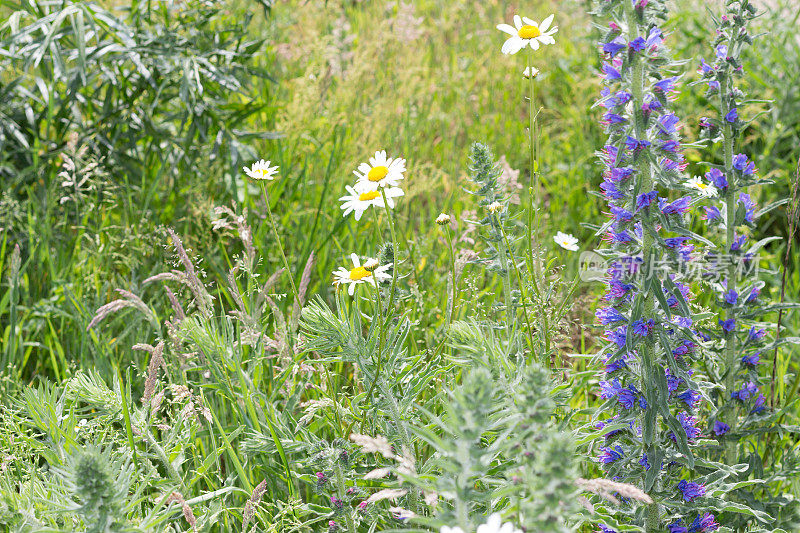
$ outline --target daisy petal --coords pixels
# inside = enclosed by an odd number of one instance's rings
[[[517,37],[513,37],[505,41],[500,51],[504,54],[514,54],[521,50],[524,45],[523,41]]]
[[[554,18],[554,14],[551,14],[551,15],[544,19],[539,27],[540,31],[543,33],[547,31],[552,23]]]
[[[517,31],[513,26],[506,24],[499,24],[495,27],[499,30],[513,36],[517,35]]]

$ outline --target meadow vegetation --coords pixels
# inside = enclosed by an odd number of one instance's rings
[[[800,257],[797,248],[800,49],[793,2],[754,3],[746,41],[735,53],[738,118],[718,143],[699,126],[707,116],[723,125],[731,104],[706,89],[699,59],[714,60],[717,26],[726,10],[745,10],[750,2],[672,2],[663,21],[658,0],[626,13],[621,2],[381,1],[186,2],[0,2],[0,399],[0,524],[12,531],[440,531],[444,533],[535,531],[793,531],[800,529],[798,427],[800,319],[791,304],[800,294]],[[727,141],[757,166],[757,179],[736,174],[757,207],[779,203],[753,221],[736,218],[751,244],[767,238],[756,259],[761,271],[730,288],[697,279],[678,312],[695,322],[673,322],[699,347],[685,367],[671,368],[656,340],[633,346],[633,331],[672,333],[672,313],[657,299],[682,290],[641,287],[641,298],[609,303],[605,284],[579,277],[581,251],[602,250],[631,255],[667,244],[604,243],[600,234],[608,230],[607,148],[625,137],[602,122],[608,106],[598,105],[606,64],[638,73],[636,55],[617,66],[604,44],[650,32],[657,22],[669,51],[659,48],[651,79],[680,74],[665,101],[681,122],[682,164],[677,178],[653,178],[666,202],[691,195],[691,205],[664,214],[664,227],[685,225],[698,249],[730,248],[734,216],[719,230],[706,226],[705,197],[682,184],[716,166],[734,175]],[[607,328],[624,322],[622,350],[671,369],[703,397],[687,415],[645,364],[623,375],[638,407],[624,408]],[[509,55],[500,52],[507,35],[495,28],[521,14],[539,21],[554,12],[555,43]],[[733,380],[730,354],[739,365],[736,332],[716,337],[717,319],[737,319],[768,330],[757,360]],[[638,232],[657,219],[629,190]],[[624,12],[640,21],[617,33],[607,23]],[[339,208],[351,185],[359,218]],[[704,486],[703,495],[688,498],[678,479]],[[750,382],[765,395],[764,411],[751,404]],[[742,301],[756,287],[763,317]],[[634,125],[646,119],[623,107],[619,111]],[[534,79],[522,75],[529,61],[540,70]],[[395,187],[400,189],[391,210],[382,206]],[[606,310],[613,303],[625,317],[616,322]],[[368,171],[386,165],[385,183]],[[645,169],[634,145],[631,165]],[[716,420],[734,429],[723,439]]]

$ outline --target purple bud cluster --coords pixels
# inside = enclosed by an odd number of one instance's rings
[[[596,459],[614,479],[637,484],[656,499],[674,501],[677,489],[683,502],[703,501],[703,485],[675,477],[681,472],[680,464],[693,464],[693,445],[702,435],[697,416],[702,397],[692,377],[697,344],[690,306],[692,295],[679,267],[692,259],[694,248],[686,223],[694,199],[684,192],[686,162],[681,150],[680,119],[670,108],[677,90],[677,76],[664,74],[672,64],[658,22],[665,11],[664,0],[606,0],[598,13],[608,16],[612,23],[598,46],[604,59],[601,75],[603,86],[598,104],[603,110],[601,121],[609,137],[599,156],[604,170],[600,189],[608,203],[609,222],[604,226],[604,239],[609,245],[601,252],[610,259],[606,280],[607,291],[596,314],[597,322],[605,328],[605,379],[600,380],[600,397],[605,400],[595,427],[605,432],[605,443]],[[657,514],[667,521],[656,525],[664,531],[670,521],[688,520],[695,531],[713,531],[714,515],[685,516],[687,505],[671,508],[666,504]],[[600,531],[614,531],[602,524]],[[603,429],[612,424],[614,431]]]

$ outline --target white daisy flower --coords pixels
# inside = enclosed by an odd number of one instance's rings
[[[252,179],[257,180],[273,180],[276,174],[277,174],[278,166],[270,167],[270,161],[261,159],[253,164],[250,168],[246,167],[243,167],[243,171]]]
[[[520,529],[514,527],[510,522],[502,523],[502,519],[500,513],[494,513],[489,516],[485,524],[479,525],[475,533],[522,533]],[[439,533],[464,533],[460,527],[456,526],[452,527],[448,526],[442,526]]]
[[[560,246],[565,249],[572,251],[576,251],[579,249],[578,244],[579,240],[570,234],[566,234],[560,231],[559,230],[553,240]]]
[[[497,29],[512,36],[504,42],[501,51],[504,54],[515,54],[527,46],[530,46],[533,50],[537,50],[541,45],[555,44],[553,36],[558,30],[557,26],[550,27],[555,15],[551,14],[539,24],[535,21],[526,17],[514,16],[514,26],[506,24],[501,24],[497,25]]]
[[[354,253],[350,255],[353,263],[353,268],[349,270],[343,267],[340,267],[332,273],[334,278],[333,285],[349,285],[348,290],[349,295],[353,296],[357,285],[364,283],[373,284],[375,279],[379,282],[390,280],[392,276],[386,272],[393,266],[391,264],[387,265],[378,266],[372,270],[369,270],[363,266],[357,254]],[[366,258],[365,265],[372,265],[376,260],[372,258]]]
[[[500,513],[493,513],[487,520],[486,524],[479,525],[476,531],[478,533],[522,533],[520,529],[515,528],[510,522],[502,523],[502,519]]]
[[[718,193],[717,189],[711,184],[703,182],[702,177],[696,176],[688,180],[686,184],[687,187],[697,190],[705,197],[716,197]]]
[[[377,151],[374,156],[369,159],[368,163],[361,163],[358,168],[354,173],[358,178],[358,184],[367,189],[376,189],[379,187],[394,187],[398,186],[400,180],[404,179],[403,174],[406,170],[405,164],[407,160],[400,158],[393,159],[387,158],[386,151]]]
[[[341,197],[339,200],[343,202],[340,208],[344,210],[343,217],[348,216],[351,212],[355,212],[355,219],[359,221],[364,212],[371,206],[386,208],[381,192],[375,189],[371,190],[365,188],[357,183],[355,188],[351,186],[346,186],[346,191],[351,194]],[[384,191],[386,196],[389,208],[394,208],[394,198],[403,196],[404,192],[398,187],[387,187]]]
[[[442,213],[435,219],[435,223],[439,225],[446,225],[450,223],[451,219],[451,218],[448,214]]]
[[[490,204],[489,204],[487,208],[490,212],[490,213],[495,214],[501,211],[502,211],[504,206],[499,202],[496,201]]]

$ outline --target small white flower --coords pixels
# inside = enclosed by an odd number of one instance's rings
[[[355,212],[355,218],[358,222],[366,210],[371,206],[385,208],[384,200],[380,191],[366,189],[357,183],[356,187],[346,186],[346,191],[351,194],[341,197],[339,200],[343,202],[340,208],[344,210],[343,217],[348,216],[351,212]],[[394,208],[394,198],[403,196],[404,192],[398,187],[388,187],[384,189],[389,208]]]
[[[696,176],[688,180],[686,184],[687,187],[697,190],[705,197],[716,197],[718,193],[717,189],[711,184],[703,182],[702,177]]]
[[[533,50],[537,50],[541,45],[555,44],[553,36],[558,30],[557,26],[550,27],[555,16],[551,14],[539,24],[535,21],[526,17],[514,16],[514,26],[506,24],[501,24],[497,25],[497,29],[510,35],[503,45],[501,50],[503,54],[515,54],[527,46],[530,46]]]
[[[451,218],[448,214],[442,213],[435,220],[436,224],[441,225],[443,226],[448,224],[451,222]]]
[[[559,230],[553,240],[560,246],[565,249],[572,251],[576,251],[579,249],[578,244],[579,240],[570,234],[566,234],[560,231]]]
[[[487,520],[485,524],[478,526],[477,533],[521,533],[521,530],[517,529],[510,522],[502,523],[502,519],[499,513],[493,513]]]
[[[361,163],[358,168],[354,173],[358,178],[358,184],[366,190],[375,189],[379,187],[394,187],[398,186],[400,180],[404,179],[403,174],[406,170],[405,164],[407,160],[400,158],[393,159],[387,158],[386,151],[377,151],[374,156],[370,158],[368,163]]]
[[[391,275],[386,272],[393,266],[391,264],[376,267],[372,272],[363,266],[357,254],[353,253],[351,259],[353,263],[353,267],[349,270],[341,266],[333,272],[334,282],[335,285],[349,285],[348,289],[348,293],[352,296],[358,284],[366,283],[373,284],[375,279],[379,282],[385,281],[391,279]],[[371,266],[376,259],[367,258],[365,264]]]
[[[278,166],[270,167],[270,161],[261,159],[253,164],[250,168],[246,167],[243,167],[243,171],[252,179],[257,180],[273,180],[276,174],[277,174]]]
[[[532,77],[535,78],[537,77],[540,71],[537,68],[528,66],[523,72],[523,77],[528,78]]]
[[[491,212],[489,213],[495,214],[503,210],[503,204],[500,204],[502,203],[494,201],[496,202],[494,202],[487,206],[487,209]]]

